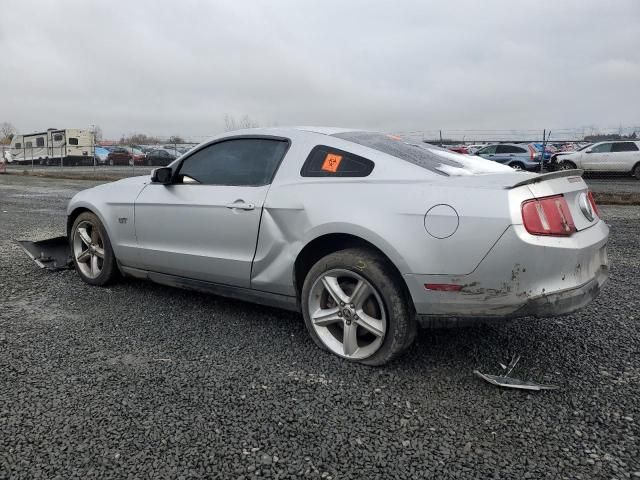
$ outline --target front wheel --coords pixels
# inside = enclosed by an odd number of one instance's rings
[[[637,179],[640,180],[640,164],[637,164],[632,171],[633,176]]]
[[[75,219],[71,232],[71,249],[76,270],[82,280],[89,284],[102,286],[111,282],[117,277],[118,273],[115,257],[109,238],[104,227],[96,215],[90,212],[83,212]]]
[[[372,250],[360,248],[352,248],[329,254],[315,264],[305,278],[301,299],[303,314],[306,326],[312,338],[318,346],[348,360],[374,366],[383,365],[404,352],[413,342],[416,332],[415,314],[408,295],[402,285],[403,280],[384,257]]]
[[[575,169],[577,168],[575,164],[572,162],[567,160],[563,160],[559,165],[559,169],[562,170],[570,170]]]

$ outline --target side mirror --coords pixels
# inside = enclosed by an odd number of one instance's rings
[[[167,167],[158,168],[153,170],[151,176],[151,180],[153,183],[157,183],[165,185],[171,184],[172,180],[173,172],[171,168]]]

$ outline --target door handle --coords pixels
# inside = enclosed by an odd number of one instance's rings
[[[242,200],[237,200],[234,202],[226,205],[226,208],[232,209],[249,210],[254,210],[255,208],[255,204],[251,203],[247,203]]]

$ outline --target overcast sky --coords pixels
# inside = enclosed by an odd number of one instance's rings
[[[224,113],[238,117],[247,114],[262,125],[329,125],[392,131],[447,129],[533,129],[593,126],[610,127],[640,125],[640,0],[516,1],[512,0],[388,1],[156,1],[32,1],[4,2],[0,17],[0,121],[11,121],[21,133],[54,127],[84,127],[97,123],[109,139],[134,131],[158,135],[207,136],[224,130]]]

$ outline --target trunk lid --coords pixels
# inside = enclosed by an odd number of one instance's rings
[[[528,198],[539,198],[562,194],[566,200],[573,218],[576,229],[580,231],[595,225],[599,220],[595,213],[592,219],[588,218],[580,204],[589,201],[586,197],[589,188],[582,178],[582,170],[564,170],[555,172],[540,174],[520,172],[508,172],[496,174],[483,174],[455,177],[451,177],[458,185],[463,187],[468,186],[474,188],[503,189],[512,191],[526,189]],[[525,197],[518,196],[518,201]],[[516,212],[514,210],[513,214],[515,219]]]

